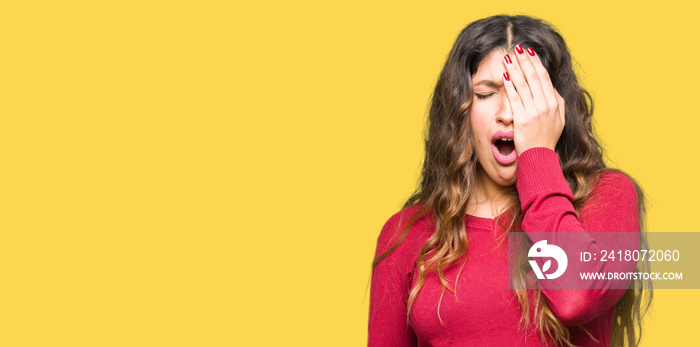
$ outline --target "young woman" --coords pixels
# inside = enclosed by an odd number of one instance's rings
[[[381,231],[374,260],[370,302],[369,346],[608,346],[637,345],[640,334],[643,299],[641,290],[631,282],[629,289],[508,289],[507,260],[498,253],[507,232],[522,232],[532,238],[538,231],[591,233],[593,241],[597,232],[631,232],[639,240],[643,211],[643,196],[637,184],[623,173],[605,167],[601,149],[592,132],[590,97],[577,81],[568,49],[562,37],[548,25],[539,20],[523,16],[496,16],[476,21],[463,30],[455,42],[437,83],[432,100],[421,185],[405,204],[404,209],[390,218]]]

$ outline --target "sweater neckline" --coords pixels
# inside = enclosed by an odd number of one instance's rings
[[[474,216],[469,214],[466,215],[465,222],[466,226],[491,230],[493,230],[495,226],[497,218],[501,218],[503,222],[507,225],[512,215],[512,208],[503,212],[499,215],[493,218],[483,217]]]
[[[495,218],[480,217],[467,214],[465,220],[466,226],[477,228],[487,229],[491,230],[495,224]]]

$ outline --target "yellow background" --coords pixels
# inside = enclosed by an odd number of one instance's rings
[[[248,3],[220,1],[25,1],[3,4],[0,9],[0,84],[2,176],[0,222],[0,346],[360,346],[366,343],[370,265],[380,227],[403,203],[416,183],[422,158],[422,135],[429,96],[448,52],[460,30],[471,21],[494,14],[529,14],[546,19],[561,30],[578,62],[581,81],[596,100],[596,125],[611,163],[636,177],[650,196],[649,227],[650,231],[697,231],[697,213],[698,77],[697,11],[672,0],[645,6],[610,1],[581,3],[516,1],[472,2],[279,1]],[[644,346],[688,346],[697,336],[698,290],[659,290],[646,328]]]

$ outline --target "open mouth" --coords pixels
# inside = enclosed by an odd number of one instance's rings
[[[509,165],[513,163],[517,160],[517,156],[513,139],[513,131],[507,132],[500,130],[493,135],[492,139],[492,143],[493,153],[496,161],[503,165]]]
[[[501,139],[496,140],[494,144],[497,148],[500,154],[506,156],[510,155],[515,149],[514,143],[512,139],[505,138],[501,138]]]

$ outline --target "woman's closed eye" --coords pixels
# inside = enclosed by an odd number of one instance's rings
[[[480,99],[485,99],[495,94],[496,93],[489,93],[485,94],[475,93],[476,97]]]

